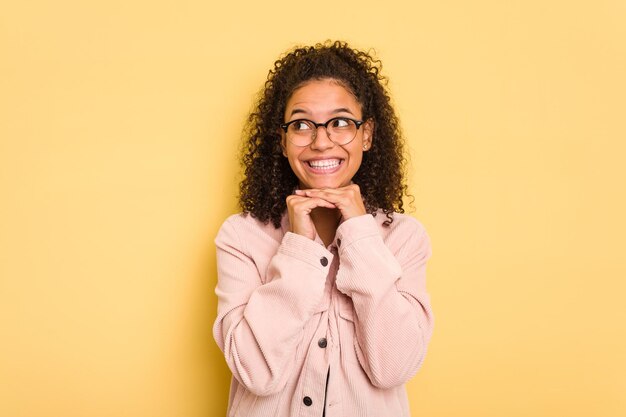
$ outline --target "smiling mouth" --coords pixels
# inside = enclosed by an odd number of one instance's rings
[[[329,159],[325,160],[311,160],[306,163],[312,168],[316,170],[332,170],[336,168],[343,163],[344,159]]]

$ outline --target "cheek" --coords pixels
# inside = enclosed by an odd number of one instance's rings
[[[350,151],[350,159],[355,163],[360,164],[362,160],[363,156],[364,153],[360,147],[356,147]]]
[[[299,160],[299,153],[291,149],[287,148],[285,151],[286,157],[288,158],[289,164],[292,170],[292,171],[296,172],[299,167],[301,163]]]
[[[353,170],[352,175],[354,175],[358,172],[362,165],[363,156],[363,152],[359,152],[352,155],[351,160],[352,169],[351,170],[352,172]]]
[[[357,171],[359,169],[362,163],[362,154],[358,154],[353,157],[354,163],[356,167]]]

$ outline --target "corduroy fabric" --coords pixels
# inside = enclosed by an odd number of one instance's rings
[[[249,215],[238,214],[229,216],[216,236],[218,281],[215,291],[218,297],[218,313],[212,333],[233,374],[228,409],[228,417],[322,417],[327,387],[325,417],[408,417],[410,413],[404,384],[415,375],[422,364],[433,329],[433,315],[426,287],[426,264],[432,253],[429,237],[421,223],[411,217],[396,213],[391,227],[384,227],[385,215],[380,211],[376,217],[369,214],[348,219],[339,225],[334,241],[326,248],[318,235],[314,240],[289,232],[288,215],[283,216],[281,228],[263,224]]]

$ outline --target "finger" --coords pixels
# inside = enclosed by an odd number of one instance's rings
[[[315,195],[322,192],[330,194],[341,195],[345,194],[359,196],[361,195],[359,185],[353,184],[342,187],[336,188],[310,189],[304,190],[304,195]]]
[[[286,197],[286,201],[288,204],[307,199],[310,197],[293,195],[289,195]]]
[[[333,203],[339,203],[343,202],[346,203],[351,200],[353,200],[355,196],[348,193],[344,191],[340,191],[333,189],[329,189],[327,190],[306,190],[305,195],[312,198],[321,198],[329,201]]]
[[[360,191],[360,189],[359,185],[352,182],[349,184],[341,187],[331,188],[325,188],[315,189],[315,188],[304,190],[305,191],[309,190],[328,191],[335,191],[339,192],[344,191],[352,191],[350,190],[356,191]]]
[[[320,198],[334,204],[341,212],[345,219],[364,214],[366,213],[363,201],[357,187],[349,187],[342,189],[305,190],[305,194],[311,198]]]
[[[337,208],[335,204],[324,199],[316,197],[300,196],[291,195],[287,197],[286,201],[289,208],[293,210],[311,212],[309,211],[317,207]]]
[[[338,189],[330,188],[326,188],[322,189],[311,189],[303,190],[304,194],[307,195],[320,193],[325,192],[333,194],[340,194],[344,192],[342,188],[336,188]]]
[[[332,189],[327,189],[323,190],[319,189],[309,189],[307,190],[294,190],[298,195],[291,195],[287,197],[287,202],[294,201],[305,201],[302,199],[307,199],[316,198],[320,199],[325,200],[331,203],[340,203],[341,199],[337,198],[345,193],[338,192],[340,193],[327,193],[325,192]],[[336,194],[336,197],[335,197],[331,194]],[[333,208],[337,208],[334,205]]]
[[[295,195],[290,195],[286,197],[286,201],[287,203],[292,205],[297,204],[307,204],[312,201],[320,200],[326,200],[320,197],[304,195],[303,196]]]
[[[302,201],[300,203],[303,208],[305,207],[310,210],[311,210],[317,207],[336,208],[337,208],[336,205],[326,199],[320,198],[309,197]]]

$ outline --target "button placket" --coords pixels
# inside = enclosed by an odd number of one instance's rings
[[[301,407],[310,407],[307,412],[317,412],[318,407],[321,414],[326,391],[326,385],[325,383],[327,374],[326,370],[329,364],[328,357],[332,352],[331,345],[328,340],[327,315],[330,314],[330,305],[332,297],[333,288],[333,279],[336,272],[335,251],[329,250],[331,257],[322,255],[318,258],[321,266],[325,269],[321,270],[326,274],[325,296],[328,297],[326,309],[323,310],[320,325],[315,331],[310,340],[311,345],[317,344],[317,346],[309,350],[306,361],[308,369],[302,385],[304,389],[299,394],[302,399]],[[322,369],[325,372],[321,374]]]

